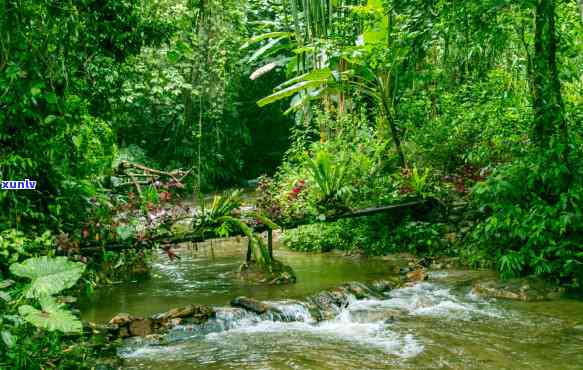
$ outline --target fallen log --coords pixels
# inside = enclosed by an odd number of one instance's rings
[[[223,238],[225,235],[220,235],[211,230],[208,230],[201,233],[199,229],[189,233],[169,236],[167,235],[160,235],[144,240],[140,240],[130,239],[126,241],[103,245],[97,242],[92,241],[80,246],[79,252],[83,255],[89,255],[96,254],[105,250],[110,251],[118,251],[126,249],[150,249],[191,242],[203,242],[206,240]],[[397,212],[404,209],[411,211],[434,208],[438,202],[434,199],[427,199],[407,202],[385,206],[367,208],[321,218],[312,218],[300,220],[288,223],[279,223],[279,228],[283,230],[288,229],[292,229],[306,225],[324,222],[335,222],[341,219],[365,217],[383,213]],[[253,233],[259,233],[268,232],[273,229],[264,224],[259,224],[252,227]],[[229,235],[228,237],[245,236],[242,230],[238,230]],[[268,238],[268,242],[272,243],[272,238]],[[272,250],[272,245],[267,246]]]

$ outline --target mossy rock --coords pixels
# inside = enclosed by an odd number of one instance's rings
[[[290,266],[284,264],[274,259],[271,265],[267,266],[253,262],[245,263],[240,266],[236,276],[241,280],[247,283],[260,284],[280,285],[281,284],[291,284],[295,283],[297,279],[293,270]]]
[[[473,292],[478,295],[493,298],[526,301],[538,301],[555,300],[560,298],[564,292],[564,289],[539,278],[533,277],[505,280],[494,280],[480,281],[474,284]]]

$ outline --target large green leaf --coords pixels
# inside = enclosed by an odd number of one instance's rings
[[[282,38],[277,38],[271,40],[253,53],[248,62],[252,63],[259,59],[260,57],[269,55],[283,48],[285,48],[285,46],[278,45],[280,40],[282,40]]]
[[[363,33],[364,45],[365,49],[372,50],[376,46],[387,45],[388,39],[387,40],[388,28],[388,20],[384,13],[382,1],[378,0],[369,0],[367,6],[371,11],[376,13],[381,16]]]
[[[266,33],[259,35],[255,36],[251,38],[243,45],[242,45],[240,49],[244,49],[248,47],[253,44],[260,42],[267,39],[274,38],[280,39],[283,38],[287,38],[291,36],[291,33],[287,32],[268,32],[270,33]]]
[[[44,257],[31,258],[21,263],[15,263],[10,266],[10,271],[17,276],[30,278],[32,280],[30,287],[27,292],[27,297],[32,298],[55,294],[73,286],[81,276],[85,269],[85,265],[81,263],[70,261],[65,257],[52,257],[42,256]]]
[[[290,79],[275,87],[274,90],[281,90],[287,87],[298,83],[299,82],[303,81],[324,80],[329,79],[333,74],[332,70],[328,68],[325,68],[314,70],[296,77]]]
[[[19,314],[27,321],[37,327],[52,331],[57,330],[66,333],[78,333],[82,331],[82,325],[79,319],[76,317],[69,311],[63,308],[63,305],[59,304],[50,296],[44,296],[39,299],[41,306],[41,311],[29,305],[24,305],[19,307]]]
[[[11,297],[9,293],[2,291],[0,291],[0,299],[4,301],[9,302],[11,301]]]
[[[8,331],[5,330],[0,332],[0,335],[4,343],[5,343],[6,347],[11,348],[15,345],[16,341],[13,335]]]
[[[4,281],[0,281],[0,289],[3,289],[9,287],[14,284],[14,281],[10,280],[2,280]]]
[[[264,106],[285,98],[305,89],[317,87],[325,83],[327,79],[325,80],[318,80],[304,81],[300,82],[282,90],[278,91],[273,94],[261,99],[257,102],[258,106],[262,107]]]

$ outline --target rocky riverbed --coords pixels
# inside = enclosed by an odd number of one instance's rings
[[[583,362],[583,302],[565,297],[561,290],[534,279],[501,282],[494,272],[462,270],[452,261],[417,261],[405,255],[373,259],[333,254],[325,255],[305,255],[278,249],[275,255],[298,272],[297,284],[278,286],[245,285],[230,274],[240,264],[239,249],[228,246],[235,255],[229,255],[216,243],[212,254],[208,248],[181,254],[183,259],[173,264],[162,258],[155,264],[151,279],[112,287],[107,298],[109,304],[91,305],[84,312],[84,318],[104,325],[110,339],[122,338],[123,343],[118,352],[124,368],[143,369],[422,369],[580,369]]]

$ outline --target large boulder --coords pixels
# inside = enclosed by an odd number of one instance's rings
[[[310,310],[316,320],[319,321],[333,319],[340,311],[348,306],[350,301],[350,295],[345,288],[339,287],[340,288],[335,288],[312,295],[307,300],[309,304],[314,308]]]
[[[484,297],[525,301],[542,301],[559,299],[564,292],[564,289],[536,277],[523,278],[507,280],[493,280],[479,281],[474,284],[472,291],[476,294]]]

